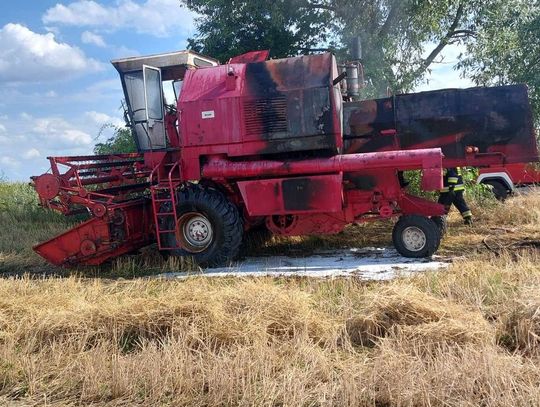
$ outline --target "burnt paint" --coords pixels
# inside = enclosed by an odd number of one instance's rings
[[[315,150],[325,150],[332,151],[336,149],[335,142],[329,145],[329,140],[327,135],[321,135],[319,136],[315,136],[299,138],[292,138],[273,140],[269,140],[266,146],[258,152],[261,154],[273,154],[290,153],[300,151],[300,152],[304,151],[309,152]]]
[[[321,192],[321,183],[315,181],[309,178],[294,178],[296,179],[284,180],[282,183],[282,190],[284,206],[285,210],[296,211],[308,210],[312,209],[311,202],[316,199]]]
[[[375,177],[370,175],[366,175],[354,173],[348,173],[344,175],[344,180],[349,181],[354,187],[354,189],[363,190],[373,190],[377,184],[377,181]]]
[[[517,147],[512,154],[533,158],[536,153],[532,123],[532,114],[525,85],[514,85],[489,88],[449,89],[400,95],[394,97],[353,103],[345,103],[345,137],[351,139],[346,142],[346,152],[366,152],[381,151],[392,145],[392,137],[384,136],[379,133],[385,129],[396,129],[398,133],[399,148],[406,149],[441,147],[446,158],[464,158],[466,146],[477,146],[481,153],[497,151],[496,147],[513,145]]]
[[[285,59],[246,64],[246,87],[250,98],[245,101],[244,108],[250,119],[249,126],[253,133],[259,132],[261,138],[270,144],[259,152],[264,154],[291,151],[297,151],[317,149],[336,149],[336,141],[334,131],[335,126],[331,97],[333,90],[331,83],[333,57],[329,54]],[[284,140],[274,144],[274,140]],[[287,126],[281,125],[285,121]]]

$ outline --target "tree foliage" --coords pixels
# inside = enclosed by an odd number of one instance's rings
[[[365,70],[372,83],[372,96],[384,94],[387,86],[393,91],[409,91],[420,83],[433,64],[441,61],[441,53],[447,45],[467,41],[475,35],[475,21],[483,3],[475,0],[435,0],[333,0],[336,4],[336,18],[342,22],[340,37],[343,45],[345,37],[359,35],[362,40]]]
[[[312,51],[317,44],[328,40],[329,31],[327,26],[331,19],[331,13],[324,8],[310,6],[307,2],[298,0],[256,1],[244,0],[185,0],[186,5],[201,16],[197,19],[198,36],[188,39],[190,49],[207,54],[224,62],[233,56],[257,49],[271,49],[271,57],[284,57]]]
[[[224,61],[233,56],[250,50],[270,48],[272,57],[286,57],[326,49],[334,50],[345,60],[348,55],[347,45],[350,38],[360,35],[363,49],[363,60],[367,74],[372,84],[370,96],[385,94],[388,87],[395,91],[410,90],[421,81],[428,70],[440,57],[441,52],[446,45],[473,38],[481,15],[489,6],[490,1],[471,0],[277,0],[270,2],[258,0],[184,0],[188,7],[200,15],[196,22],[198,34],[189,40],[189,47]]]
[[[459,67],[479,85],[500,85],[518,83],[526,83],[529,87],[530,96],[536,116],[537,124],[540,118],[540,6],[538,2],[525,0],[515,0],[509,1],[499,0],[495,6],[490,9],[490,13],[485,15],[475,41],[468,44],[468,52],[466,57],[460,62]]]
[[[95,144],[94,153],[100,155],[123,153],[127,153],[136,152],[137,150],[135,142],[132,136],[131,129],[126,127],[118,127],[111,124],[105,124],[102,128],[100,132],[101,135],[105,129],[110,128],[114,129],[114,134],[104,142]]]

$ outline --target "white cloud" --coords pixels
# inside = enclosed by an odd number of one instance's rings
[[[0,135],[4,134],[6,133],[6,129],[4,125],[0,124]]]
[[[50,32],[56,35],[56,36],[60,36],[60,31],[58,27],[53,27],[45,26],[44,28],[49,32]]]
[[[32,148],[28,150],[23,154],[23,158],[27,159],[31,159],[40,157],[41,156],[40,151],[34,148]]]
[[[18,161],[12,157],[8,156],[0,156],[0,163],[3,167],[4,166],[12,168],[16,168],[20,165],[19,161]]]
[[[89,31],[84,31],[81,35],[81,41],[86,44],[91,44],[95,45],[99,47],[106,47],[107,45],[104,40],[102,36],[99,35]]]
[[[34,132],[42,135],[46,135],[48,140],[54,143],[56,143],[65,147],[88,146],[93,143],[92,137],[87,133],[78,129],[63,119],[58,117],[54,117],[50,118],[44,118],[36,119],[35,123]]]
[[[78,74],[103,70],[105,66],[96,60],[86,57],[84,53],[76,47],[57,41],[54,34],[50,32],[45,34],[36,33],[24,26],[19,24],[8,23],[0,29],[0,81],[9,82],[37,82],[61,79]]]
[[[9,122],[1,120],[6,129],[6,135],[0,134],[0,159],[0,171],[8,180],[26,181],[30,176],[44,173],[49,166],[49,162],[44,157],[53,156],[91,155],[98,136],[100,127],[87,114],[79,114],[67,117],[57,116],[38,116],[22,112],[10,118]]]
[[[139,51],[138,51],[124,46],[114,47],[114,57],[117,58],[124,58],[128,57],[139,56],[140,55]]]
[[[159,37],[165,37],[174,34],[189,34],[193,29],[194,13],[181,6],[181,2],[177,0],[148,0],[141,2],[130,0],[118,0],[114,6],[107,6],[92,0],[78,0],[67,5],[57,4],[46,11],[42,18],[44,24],[60,24],[73,26],[102,27],[109,29],[117,29],[130,28],[139,33],[150,34]]]
[[[94,111],[90,111],[85,113],[85,117],[87,118],[95,124],[99,126],[102,126],[107,124],[111,124],[118,127],[123,127],[125,124],[123,120],[117,117],[110,116],[104,113]]]

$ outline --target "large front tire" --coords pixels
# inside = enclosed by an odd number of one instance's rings
[[[237,256],[242,241],[243,231],[242,221],[238,209],[219,191],[212,188],[193,184],[180,189],[177,194],[177,222],[170,217],[165,220],[167,230],[176,230],[176,233],[169,233],[164,235],[165,244],[169,247],[179,246],[179,249],[169,250],[170,254],[178,256],[192,256],[201,267],[214,267],[227,265]]]
[[[402,256],[410,258],[418,258],[429,257],[435,253],[439,247],[441,238],[440,232],[438,226],[430,219],[426,217],[418,215],[406,215],[401,217],[395,225],[392,233],[392,237],[395,248]]]

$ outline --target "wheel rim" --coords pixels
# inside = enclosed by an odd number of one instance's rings
[[[191,212],[182,215],[178,220],[177,224],[176,233],[177,240],[181,248],[192,253],[197,253],[206,249],[211,243],[213,239],[213,230],[211,222],[205,216],[200,213],[195,212]]]
[[[403,242],[406,249],[413,252],[417,252],[421,250],[425,247],[427,242],[426,235],[424,231],[418,227],[414,226],[409,226],[403,230],[402,237]]]

